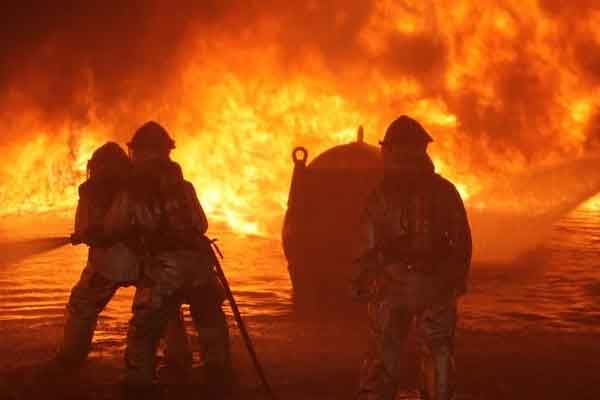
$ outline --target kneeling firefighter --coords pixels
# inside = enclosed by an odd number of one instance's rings
[[[126,383],[133,386],[148,385],[153,382],[155,370],[155,354],[158,340],[167,322],[167,317],[183,302],[189,303],[192,319],[197,329],[203,353],[206,375],[209,384],[222,386],[231,375],[228,326],[222,309],[223,291],[214,273],[204,237],[208,224],[205,214],[199,202],[192,184],[184,179],[180,166],[169,158],[175,143],[161,125],[150,121],[136,131],[129,145],[134,168],[132,183],[129,191],[130,197],[125,207],[131,215],[144,255],[143,277],[136,289],[133,308],[133,316],[129,325],[126,354]]]
[[[362,218],[363,250],[354,289],[358,298],[367,298],[371,329],[371,349],[362,366],[359,396],[360,400],[393,400],[396,394],[399,378],[399,363],[398,356],[412,324],[416,320],[421,352],[421,395],[428,400],[450,400],[453,396],[453,345],[457,314],[457,297],[465,293],[471,254],[471,235],[466,213],[461,198],[454,185],[434,172],[434,166],[426,151],[432,139],[418,122],[403,115],[390,125],[381,144],[384,164],[384,178],[370,195]]]
[[[112,225],[111,220],[115,205],[127,186],[131,175],[131,163],[127,155],[118,144],[109,141],[94,152],[87,166],[88,178],[79,188],[79,196],[72,239],[73,244],[86,243],[89,247],[87,263],[79,280],[73,288],[67,306],[63,338],[55,359],[56,367],[70,369],[78,367],[86,358],[90,350],[98,316],[120,287],[136,284],[139,276],[139,258],[134,251],[136,246],[125,233],[116,231]],[[169,337],[186,338],[181,325],[176,317],[172,330],[180,332],[178,336],[172,333]],[[167,341],[167,347],[173,349],[181,349],[183,345],[171,339]],[[170,354],[181,354],[181,350]],[[191,357],[184,353],[183,358]]]

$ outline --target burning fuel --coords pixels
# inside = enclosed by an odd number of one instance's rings
[[[450,2],[383,1],[273,2],[180,2],[174,15],[169,2],[156,0],[139,6],[134,2],[119,6],[120,13],[107,12],[102,6],[79,5],[61,11],[38,4],[34,14],[25,6],[4,12],[0,74],[3,163],[0,167],[0,214],[73,208],[77,197],[76,187],[85,177],[85,163],[94,148],[109,138],[125,140],[141,122],[153,117],[164,123],[174,135],[178,145],[174,155],[198,189],[208,213],[241,232],[276,235],[285,211],[290,170],[289,151],[301,144],[317,154],[332,146],[350,142],[358,125],[364,125],[367,143],[380,139],[386,123],[401,112],[414,116],[437,136],[431,152],[440,172],[457,183],[464,197],[490,192],[498,182],[534,170],[580,158],[596,149],[599,136],[600,10],[594,1],[571,3],[553,0],[508,1],[492,5],[458,0]],[[523,210],[532,206],[527,202],[519,202]],[[300,21],[311,21],[309,30]]]
[[[165,382],[165,398],[206,397],[206,385],[230,377],[228,361],[234,361],[241,399],[258,394],[249,359],[240,354],[244,338],[262,380],[283,398],[354,398],[359,365],[363,365],[363,394],[384,386],[369,384],[403,374],[401,385],[439,392],[434,398],[450,398],[456,350],[458,398],[527,399],[600,398],[597,375],[600,365],[596,333],[600,332],[600,273],[597,268],[600,213],[600,3],[596,0],[417,1],[413,0],[314,1],[132,0],[124,2],[21,2],[0,9],[0,329],[0,398],[52,398],[52,385],[38,384],[37,366],[61,344],[61,354],[43,367],[50,383],[64,386],[66,397],[122,398],[114,388],[124,368],[132,379],[139,359],[145,383]],[[188,221],[166,212],[187,210],[173,189],[162,192],[159,201],[133,203],[120,216],[162,214],[150,239],[137,222],[129,229],[99,230],[85,201],[105,200],[106,185],[79,186],[94,175],[87,160],[107,140],[123,145],[149,120],[160,122],[177,143],[171,155],[193,186],[207,217],[196,215],[219,239],[228,258],[203,270],[189,254],[191,244],[211,246],[209,241],[186,241],[179,228],[165,234],[164,221]],[[430,166],[455,186],[404,186],[415,198],[403,211],[366,197],[385,175],[380,164],[397,152],[377,145],[389,123],[401,115],[413,116],[436,141],[411,161],[431,178]],[[186,373],[161,368],[155,376],[152,350],[168,316],[182,300],[192,303],[172,315],[176,330],[167,334],[164,360],[186,367]],[[401,348],[377,333],[403,338],[414,321],[424,357],[393,363]],[[369,326],[362,306],[349,304],[352,296],[370,302],[372,342],[386,353],[360,359]],[[225,288],[242,332],[228,328],[232,315],[220,311],[221,288]],[[77,203],[83,200],[74,230],[92,249],[67,246]],[[56,372],[57,361],[79,361],[91,357],[75,374]],[[117,179],[124,192],[144,193],[128,171]],[[182,185],[178,166],[150,163]],[[146,160],[142,145],[130,151],[130,159]],[[471,231],[474,244],[472,274],[466,279],[471,250]],[[377,233],[361,239],[357,234],[365,227]],[[167,344],[174,334],[181,342],[174,348]],[[360,219],[366,203],[372,214]],[[190,189],[185,198],[197,205]],[[387,188],[376,197],[385,200]]]

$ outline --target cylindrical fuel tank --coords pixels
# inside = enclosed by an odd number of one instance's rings
[[[322,309],[350,302],[350,282],[353,272],[353,260],[358,256],[359,222],[367,197],[382,176],[382,164],[379,148],[365,143],[363,139],[362,127],[358,129],[357,141],[334,147],[326,151],[307,164],[309,151],[301,147],[294,149],[293,154],[294,168],[282,236],[284,251],[288,261],[288,267],[294,290],[294,298],[296,306],[305,307],[316,306]]]

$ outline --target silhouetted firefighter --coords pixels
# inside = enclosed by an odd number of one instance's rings
[[[152,384],[155,376],[155,354],[159,338],[166,326],[168,317],[184,302],[189,303],[193,322],[197,328],[204,359],[207,382],[213,391],[218,392],[228,389],[232,376],[228,328],[222,306],[224,295],[222,286],[212,267],[213,261],[204,237],[208,224],[207,219],[192,184],[184,179],[180,166],[170,159],[170,153],[174,146],[174,142],[162,126],[154,122],[148,122],[137,130],[129,144],[133,166],[133,174],[128,192],[120,206],[122,230],[136,232],[136,239],[144,256],[142,268],[143,273],[137,286],[127,339],[126,360],[126,382],[129,388],[144,388]]]
[[[88,179],[79,187],[79,198],[75,220],[75,232],[71,238],[72,244],[86,243],[89,247],[88,260],[79,280],[73,288],[67,305],[63,339],[55,359],[49,366],[57,368],[56,372],[73,369],[84,361],[89,352],[98,316],[120,287],[135,284],[139,277],[139,257],[135,251],[135,246],[129,238],[129,232],[116,231],[112,221],[118,199],[126,189],[131,175],[132,168],[128,156],[116,143],[108,142],[95,151],[88,163]],[[167,346],[174,350],[170,353],[180,354],[181,344],[172,340],[167,340]],[[180,331],[178,340],[185,340],[185,333],[181,324],[173,323]]]
[[[371,326],[371,349],[362,366],[359,400],[392,400],[396,395],[399,377],[399,352],[415,318],[422,352],[420,389],[424,400],[447,400],[453,398],[453,345],[457,314],[457,297],[465,293],[471,255],[471,235],[466,213],[461,198],[454,185],[434,172],[434,166],[425,149],[432,139],[418,122],[402,115],[390,125],[381,144],[384,164],[384,178],[369,197],[362,219],[363,255],[358,261],[360,271],[355,281],[355,296],[367,300]]]

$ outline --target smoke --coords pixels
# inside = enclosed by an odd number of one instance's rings
[[[453,6],[439,3],[364,1],[351,4],[341,0],[280,2],[208,1],[181,1],[174,5],[170,2],[156,0],[119,2],[2,3],[0,37],[0,91],[2,95],[1,120],[10,127],[15,107],[30,110],[46,127],[61,125],[66,120],[86,125],[96,120],[110,121],[110,126],[119,127],[117,135],[125,135],[138,123],[137,116],[162,111],[171,119],[176,111],[163,111],[179,104],[175,101],[179,74],[192,63],[219,63],[232,52],[274,47],[277,54],[277,65],[250,58],[246,61],[264,74],[281,69],[293,74],[319,74],[334,80],[332,89],[351,96],[379,89],[378,78],[393,86],[403,79],[412,80],[417,87],[416,98],[441,97],[450,112],[456,115],[458,129],[475,140],[483,136],[499,151],[510,148],[527,156],[541,156],[531,138],[541,134],[552,142],[562,133],[553,131],[552,116],[565,110],[558,99],[563,96],[558,68],[573,66],[584,80],[580,83],[590,94],[600,78],[600,45],[586,24],[598,8],[592,0],[573,7],[562,1],[542,0],[538,6],[509,2],[489,8],[455,3],[465,11],[461,19],[451,21]],[[408,105],[404,95],[381,96],[382,125]],[[480,68],[467,73],[457,90],[447,83],[459,65],[471,62],[479,57]],[[480,79],[484,78],[492,84],[494,102],[482,92]],[[558,33],[548,34],[531,22],[539,20],[556,28]],[[200,44],[214,60],[198,60],[194,52]],[[352,80],[357,74],[365,79],[358,85]],[[547,63],[558,55],[559,63]],[[554,54],[544,54],[550,46]],[[229,65],[234,71],[240,65]]]
[[[208,160],[203,168],[235,169],[223,164],[243,153],[245,165],[254,164],[260,170],[279,153],[286,160],[295,144],[313,145],[319,150],[336,142],[330,136],[364,122],[368,141],[379,139],[388,122],[400,114],[411,114],[425,124],[436,139],[432,154],[447,167],[441,171],[468,186],[487,187],[494,178],[580,157],[595,148],[600,98],[596,93],[600,82],[600,7],[592,0],[571,3],[557,0],[522,1],[510,0],[491,5],[457,0],[451,2],[400,0],[342,1],[196,1],[136,0],[124,2],[111,1],[3,2],[0,11],[0,122],[3,127],[0,144],[8,159],[0,168],[0,181],[14,186],[14,175],[7,167],[19,160],[24,145],[39,138],[64,144],[71,159],[81,163],[79,150],[86,136],[124,141],[144,121],[155,118],[165,124],[187,148],[202,135],[201,145],[224,148],[226,143],[218,125],[237,124],[228,138],[235,150],[218,161]],[[81,176],[58,168],[71,185]],[[269,138],[249,146],[246,137],[259,134]],[[268,152],[264,143],[290,136]],[[318,97],[332,107],[311,106]],[[267,184],[287,178],[278,173]],[[250,210],[260,204],[248,201]]]
[[[593,116],[590,120],[586,129],[586,149],[592,151],[597,151],[600,147],[600,111],[593,115]]]
[[[11,113],[16,109],[32,113],[51,131],[68,121],[76,124],[87,125],[94,119],[114,121],[115,127],[121,124],[130,125],[121,113],[124,104],[135,103],[141,106],[159,105],[161,101],[160,92],[180,63],[177,53],[179,39],[184,36],[187,23],[185,19],[176,24],[178,15],[162,22],[157,4],[142,1],[116,2],[73,2],[56,3],[24,2],[3,6],[0,33],[0,93],[3,93],[2,121],[10,127],[15,118]]]

